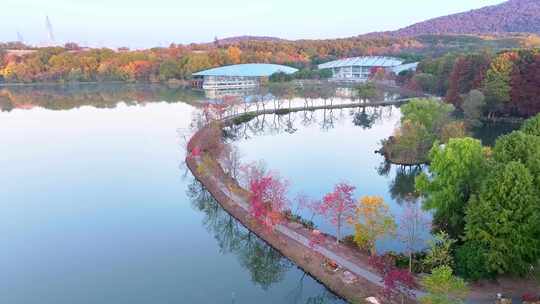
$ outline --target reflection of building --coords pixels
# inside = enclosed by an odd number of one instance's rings
[[[343,82],[363,82],[368,80],[373,73],[382,68],[386,72],[391,72],[398,73],[404,70],[415,70],[418,63],[404,64],[402,60],[398,58],[388,57],[356,57],[354,58],[348,58],[325,63],[318,66],[319,69],[330,69],[333,74],[331,80]]]
[[[245,97],[251,95],[252,95],[257,91],[252,88],[237,88],[233,89],[214,89],[208,90],[208,89],[204,91],[206,97],[212,99],[221,99],[229,97]]]
[[[269,64],[241,64],[237,65],[226,66],[203,71],[193,74],[192,87],[201,88],[206,90],[225,89],[248,88],[257,87],[270,76],[273,74],[281,72],[288,74],[296,73],[297,69],[281,65]]]
[[[356,92],[350,87],[338,87],[337,89],[336,87],[336,91],[335,95],[338,97],[345,98],[351,98],[355,97],[356,94],[353,94]]]

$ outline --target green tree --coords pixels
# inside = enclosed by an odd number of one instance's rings
[[[455,259],[456,271],[458,275],[472,281],[476,281],[482,279],[491,279],[495,277],[495,273],[489,269],[486,257],[487,251],[482,244],[474,241],[469,241],[458,248],[455,252]]]
[[[183,78],[182,72],[182,68],[181,63],[177,61],[172,59],[169,59],[162,62],[159,67],[159,76],[160,80],[179,79]]]
[[[377,95],[377,89],[374,83],[370,82],[366,82],[366,83],[359,84],[359,85],[355,87],[356,93],[357,93],[357,97],[361,100],[368,100],[376,97]]]
[[[392,137],[387,140],[383,141],[383,150],[386,157],[394,163],[405,164],[409,165],[416,164],[420,164],[428,162],[428,157],[429,151],[437,139],[442,139],[444,143],[451,137],[455,136],[460,137],[464,136],[464,131],[459,124],[454,124],[450,123],[450,113],[454,110],[453,106],[439,101],[435,99],[414,99],[401,107],[402,116],[400,128],[395,131]]]
[[[453,67],[457,57],[455,54],[450,53],[436,59],[428,59],[421,62],[418,67],[418,71],[425,73],[434,75],[436,79],[436,89],[435,94],[441,96],[445,95],[448,89],[449,83],[449,77],[453,69]]]
[[[434,146],[430,153],[430,175],[423,173],[416,179],[416,188],[425,199],[424,207],[429,210],[434,210],[434,223],[438,229],[447,231],[452,238],[456,239],[460,237],[463,231],[464,223],[465,208],[470,196],[478,191],[482,180],[487,170],[488,166],[484,151],[480,141],[472,138],[463,138],[459,139],[450,139],[446,146]]]
[[[454,263],[452,252],[452,248],[456,241],[456,240],[450,238],[450,236],[445,232],[440,232],[434,235],[433,239],[428,241],[429,247],[427,254],[423,262],[425,266],[426,266],[430,269],[436,268],[442,266],[448,266],[452,267]]]
[[[527,134],[531,135],[538,136],[540,137],[540,114],[537,114],[536,116],[529,119],[525,121],[520,130]]]
[[[428,294],[421,299],[421,304],[459,304],[464,302],[469,290],[467,284],[461,279],[453,275],[452,269],[448,266],[442,266],[433,270],[432,274],[426,277],[421,281],[421,285],[427,290]]]
[[[496,142],[493,152],[493,157],[498,163],[505,164],[511,161],[518,161],[525,165],[538,183],[540,180],[540,137],[529,135],[520,131],[514,131],[512,133],[499,137]]]
[[[462,106],[463,111],[465,120],[468,124],[474,127],[479,127],[483,125],[481,120],[483,115],[483,111],[485,106],[485,96],[481,91],[477,90],[472,90],[464,99]]]
[[[437,91],[437,79],[434,75],[426,73],[419,73],[415,75],[414,75],[412,79],[414,83],[418,86],[418,88],[425,92],[431,93],[435,94]]]
[[[269,78],[269,81],[274,83],[283,82],[289,82],[293,80],[293,75],[290,75],[284,72],[280,72],[282,71],[272,74]],[[303,76],[298,76],[301,77]]]
[[[414,99],[401,107],[402,116],[401,121],[409,121],[415,124],[424,126],[427,130],[435,135],[439,133],[442,126],[448,122],[450,113],[454,110],[453,106],[439,101],[435,99]]]
[[[511,52],[509,53],[504,53],[493,59],[487,72],[484,80],[483,89],[484,93],[485,93],[488,110],[491,113],[501,112],[506,104],[510,101],[511,83],[511,75],[513,68],[513,61],[516,55],[515,53]]]
[[[465,242],[476,242],[487,250],[485,256],[489,271],[500,273],[511,273],[523,275],[529,270],[531,265],[537,262],[540,255],[540,202],[538,198],[538,186],[534,182],[529,170],[521,163],[513,161],[506,164],[501,164],[488,176],[478,196],[473,196],[467,210],[466,217]]]
[[[428,161],[427,157],[435,139],[433,137],[429,131],[422,125],[407,120],[402,122],[400,127],[390,139],[383,141],[384,148],[386,157],[390,160],[395,163],[406,165],[410,165],[418,163],[424,163]]]

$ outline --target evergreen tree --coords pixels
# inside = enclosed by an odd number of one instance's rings
[[[469,204],[466,216],[465,238],[466,242],[476,242],[485,252],[487,272],[524,274],[529,270],[530,266],[537,262],[540,255],[540,203],[538,197],[538,186],[534,184],[533,179],[528,169],[521,163],[513,161],[503,165],[499,165],[487,178],[478,196],[474,196]]]
[[[540,137],[526,134],[520,131],[516,131],[507,135],[501,136],[496,142],[493,153],[494,158],[498,163],[505,164],[511,161],[518,161],[525,165],[538,183],[540,180]]]
[[[535,117],[531,118],[524,122],[523,126],[521,127],[521,131],[527,134],[540,137],[540,114],[537,114]]]

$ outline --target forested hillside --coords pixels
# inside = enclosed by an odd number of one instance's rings
[[[461,13],[436,18],[415,24],[393,32],[386,32],[385,34],[397,37],[410,37],[429,34],[483,34],[506,33],[540,33],[540,1],[534,0],[510,0],[501,4]]]

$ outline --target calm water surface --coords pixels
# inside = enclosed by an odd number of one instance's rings
[[[407,168],[385,164],[383,156],[375,153],[380,147],[381,140],[391,135],[398,124],[401,116],[399,108],[393,107],[377,107],[364,109],[322,110],[294,113],[290,115],[270,115],[262,116],[234,132],[238,135],[233,143],[238,147],[243,163],[249,163],[263,160],[267,168],[275,171],[290,181],[291,187],[291,198],[301,194],[320,200],[327,193],[332,191],[335,184],[345,181],[357,187],[355,194],[357,198],[366,195],[382,197],[388,205],[398,224],[403,221],[402,215],[409,204],[422,204],[411,197],[414,187],[414,177],[421,172],[422,168]],[[319,216],[314,216],[311,210],[295,206],[296,211],[305,218],[312,219],[321,230],[335,234],[335,228],[327,221]],[[398,236],[390,236],[378,242],[379,251],[402,251],[406,249]],[[425,213],[426,225],[423,233],[426,241],[428,237],[430,215]],[[344,233],[353,234],[352,226],[347,226]]]
[[[322,286],[247,231],[225,213],[184,168],[184,136],[188,134],[193,113],[198,110],[189,104],[201,98],[185,92],[161,88],[135,87],[103,88],[90,86],[82,88],[0,89],[0,169],[0,249],[0,302],[17,304],[110,303],[341,303]]]
[[[132,303],[343,303],[322,286],[232,219],[194,179],[185,166],[185,142],[192,132],[192,120],[201,111],[196,107],[201,101],[216,98],[195,92],[156,86],[124,85],[86,85],[82,86],[60,86],[0,88],[0,270],[0,303],[21,304]],[[357,185],[356,195],[378,195],[383,197],[399,222],[405,206],[411,202],[419,204],[411,195],[415,176],[423,169],[387,166],[380,155],[374,153],[382,139],[390,135],[400,119],[400,111],[396,106],[364,109],[303,112],[286,115],[265,115],[229,130],[229,142],[237,147],[243,163],[264,160],[268,168],[278,172],[291,182],[291,197],[301,193],[319,199],[341,180]],[[378,243],[379,250],[403,251],[404,247],[397,237],[389,237]],[[320,217],[313,217],[315,223],[324,231],[334,233],[334,228]],[[309,219],[313,212],[293,206],[294,211]]]

